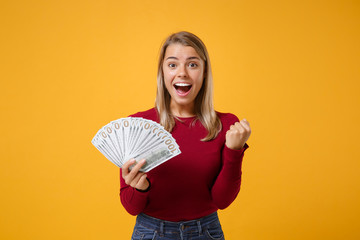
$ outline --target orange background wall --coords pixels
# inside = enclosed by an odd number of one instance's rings
[[[215,104],[218,111],[235,113],[239,118],[247,118],[253,129],[243,167],[243,184],[239,196],[231,206],[219,214],[228,240],[360,239],[360,187],[359,183],[360,85],[360,2],[355,0],[301,1],[187,1],[114,1],[0,1],[0,54],[1,102],[0,235],[0,239],[88,239],[130,239],[135,218],[126,213],[119,201],[119,170],[93,147],[90,142],[97,130],[110,121],[152,107],[155,99],[157,57],[161,43],[170,33],[185,30],[195,33],[206,43],[212,62],[215,81]]]

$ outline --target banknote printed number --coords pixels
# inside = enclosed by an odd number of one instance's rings
[[[175,150],[176,152],[176,148],[174,144],[173,144],[171,139],[167,139],[166,141],[165,139],[165,144],[166,144],[169,150],[169,151],[173,153]]]

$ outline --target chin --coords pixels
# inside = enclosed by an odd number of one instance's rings
[[[180,99],[172,98],[174,104],[176,104],[176,105],[185,107],[193,104],[194,102],[194,100],[186,99]]]

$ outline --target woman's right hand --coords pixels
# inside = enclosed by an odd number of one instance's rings
[[[146,161],[143,159],[140,161],[134,166],[133,166],[131,170],[129,170],[129,167],[133,165],[136,162],[135,159],[132,159],[128,161],[122,166],[122,176],[125,181],[126,184],[131,186],[132,187],[143,191],[147,190],[149,186],[149,182],[148,182],[146,173],[140,172],[139,171]]]

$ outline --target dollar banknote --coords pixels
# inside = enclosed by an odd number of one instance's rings
[[[145,158],[146,162],[140,171],[147,172],[181,153],[180,149],[172,135],[156,122],[147,119],[132,117],[122,118],[113,121],[104,126],[96,133],[91,142],[106,158],[117,166],[121,168],[125,162],[131,159],[135,159],[137,162]]]

